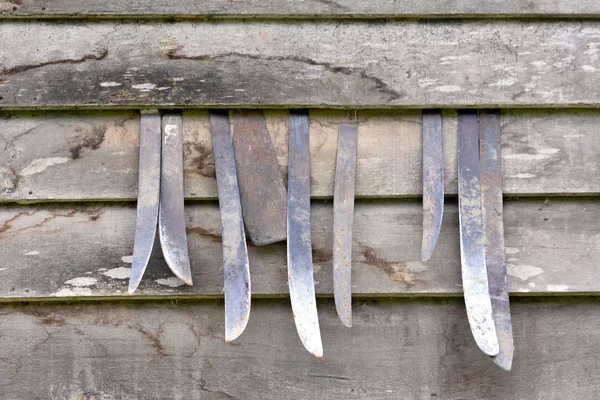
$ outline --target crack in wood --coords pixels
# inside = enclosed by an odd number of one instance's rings
[[[308,57],[296,56],[275,56],[255,55],[236,52],[230,52],[222,54],[212,55],[204,55],[192,56],[178,53],[183,48],[181,46],[167,51],[167,58],[174,60],[215,61],[230,58],[239,58],[270,62],[276,61],[279,62],[294,62],[312,66],[317,66],[335,74],[340,74],[348,76],[356,76],[369,81],[374,85],[376,90],[389,96],[391,101],[404,97],[404,94],[393,89],[380,78],[369,74],[362,68],[337,66],[329,62],[317,61]]]
[[[108,49],[104,48],[100,52],[99,54],[87,54],[77,59],[64,59],[49,61],[44,62],[36,64],[30,64],[20,65],[10,68],[5,68],[0,71],[0,75],[11,75],[16,74],[30,70],[44,67],[49,65],[66,64],[77,64],[82,63],[88,60],[101,60],[105,58],[108,54]]]

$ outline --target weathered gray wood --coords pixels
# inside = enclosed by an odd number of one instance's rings
[[[525,2],[518,0],[496,0],[478,1],[458,0],[452,1],[370,0],[339,0],[333,1],[311,0],[305,1],[262,0],[227,1],[223,0],[205,0],[196,4],[185,0],[157,1],[129,1],[109,0],[105,1],[85,0],[6,0],[0,4],[0,17],[145,17],[149,18],[174,16],[215,18],[234,17],[290,18],[299,17],[324,18],[346,17],[357,18],[392,17],[446,17],[451,16],[458,17],[520,17],[541,16],[586,17],[600,14],[600,6],[595,0],[581,0],[573,2],[566,0],[537,0]]]
[[[599,103],[596,89],[600,84],[600,70],[597,66],[600,21],[588,21],[426,21],[359,22],[347,21],[250,21],[241,22],[124,24],[116,22],[90,23],[5,22],[0,28],[0,108],[61,107],[137,107],[141,106],[298,107],[351,107],[364,108],[387,107],[461,107],[482,106],[596,107]]]
[[[136,198],[138,168],[139,116],[131,112],[22,112],[0,114],[0,202],[22,201],[132,200]],[[600,158],[600,142],[597,137],[600,124],[600,110],[505,110],[501,116],[504,165],[504,194],[517,196],[555,194],[600,194]],[[422,191],[421,170],[421,112],[417,110],[393,111],[373,111],[359,111],[359,140],[356,191],[357,197],[389,197],[420,196]],[[184,112],[184,138],[185,190],[187,199],[216,199],[216,183],[208,114],[205,110]],[[311,145],[312,197],[332,198],[337,142],[337,127],[344,117],[344,112],[313,110],[311,114]],[[446,194],[456,194],[456,111],[445,111],[443,120]],[[283,174],[287,177],[287,150],[288,116],[286,111],[265,111],[267,125]]]
[[[0,299],[8,301],[72,297],[126,296],[135,227],[135,210],[133,206],[85,205],[53,205],[2,207],[0,213]],[[356,296],[460,295],[461,287],[457,208],[455,202],[447,207],[436,252],[428,263],[420,263],[421,221],[421,203],[416,200],[361,202],[356,203],[353,240],[353,291]],[[593,199],[549,200],[532,199],[506,202],[505,212],[506,248],[511,293],[547,294],[600,293],[600,239],[597,222],[600,218],[600,203]],[[222,296],[223,282],[220,220],[217,204],[202,202],[186,206],[188,240],[194,287],[185,287],[167,268],[157,246],[136,296]],[[285,242],[262,247],[248,246],[253,294],[260,296],[276,296],[288,294]],[[311,210],[314,266],[317,293],[330,296],[332,292],[332,206],[314,202]]]
[[[467,400],[560,399],[568,400],[600,398],[600,386],[598,382],[600,336],[594,328],[600,325],[600,304],[598,299],[546,299],[513,299],[516,351],[513,372],[503,372],[478,350],[470,336],[463,304],[459,299],[436,300],[355,301],[354,326],[349,330],[338,321],[332,301],[320,301],[319,308],[325,349],[324,360],[315,359],[303,349],[296,334],[288,300],[254,301],[252,315],[246,331],[235,343],[228,344],[223,341],[223,308],[220,302],[141,303],[57,304],[3,307],[0,317],[0,392],[4,399],[280,399],[463,399]]]

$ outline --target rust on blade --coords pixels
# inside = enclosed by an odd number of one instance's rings
[[[259,246],[286,240],[286,218],[287,194],[283,178],[262,112],[253,110],[241,110],[234,113],[234,129],[233,144],[243,215],[248,236],[253,244]]]
[[[159,233],[162,251],[168,265],[175,275],[187,284],[192,286],[192,278],[188,253],[184,209],[183,170],[182,127],[182,114],[171,113],[162,115],[162,160],[161,183],[159,213]]]
[[[313,273],[310,216],[310,158],[309,135],[309,116],[308,111],[290,111],[289,132],[288,196],[287,229],[287,236],[288,282],[294,319],[298,334],[303,344],[307,350],[317,357],[322,357],[323,351],[317,311]]]
[[[161,160],[161,118],[157,111],[155,114],[142,114],[140,121],[140,139],[139,162],[138,192],[136,225],[131,273],[128,290],[130,294],[136,290],[145,271],[151,255],[155,239],[157,227],[159,204]]]
[[[230,127],[228,111],[210,111],[210,117],[217,182],[220,214],[222,229],[222,243],[225,301],[225,340],[229,342],[239,337],[246,327],[250,312],[250,295],[251,291],[249,266],[242,213]]]
[[[338,128],[338,140],[335,183],[334,188],[333,264],[334,294],[336,309],[339,317],[346,326],[352,326],[352,298],[351,275],[352,268],[351,264],[353,219],[358,132],[358,123],[354,112],[354,118],[347,117]]]
[[[491,356],[497,355],[499,351],[498,339],[492,313],[492,308],[489,289],[485,255],[481,197],[478,118],[477,110],[467,110],[458,112],[458,185],[461,265],[464,296],[465,304],[470,327],[474,338],[480,349],[485,353]]]
[[[421,253],[421,258],[422,262],[427,261],[431,256],[435,248],[439,235],[443,216],[444,198],[444,181],[442,123],[441,110],[423,110],[422,121],[423,163],[423,231]]]
[[[481,189],[486,261],[493,315],[499,344],[499,353],[491,358],[497,365],[506,370],[511,371],[514,349],[511,317],[504,246],[502,179],[502,164],[500,134],[500,114],[498,110],[485,110],[480,113],[480,125],[479,129],[480,139]]]

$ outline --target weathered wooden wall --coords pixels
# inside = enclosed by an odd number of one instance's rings
[[[48,0],[0,1],[0,283],[0,399],[187,399],[191,398],[462,399],[600,399],[598,376],[600,265],[600,109],[600,2],[586,1],[356,1],[206,0],[195,5],[179,0],[152,2]],[[266,108],[267,124],[284,177],[287,172],[287,110],[293,107],[310,107],[313,253],[325,358],[319,361],[306,353],[297,338],[288,299],[285,244],[249,248],[254,300],[248,330],[232,345],[223,342],[221,233],[208,113],[207,108]],[[456,200],[456,108],[501,107],[505,236],[516,350],[512,373],[502,372],[478,350],[470,334],[462,302]],[[195,285],[189,288],[171,275],[157,250],[136,295],[126,295],[133,244],[139,137],[139,109],[184,109],[185,192],[189,248]],[[345,110],[358,110],[359,138],[353,262],[354,326],[347,330],[337,319],[331,299],[332,198],[338,125]],[[421,264],[421,108],[443,107],[446,213],[438,246],[431,260]]]

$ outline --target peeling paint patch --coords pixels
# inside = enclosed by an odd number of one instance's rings
[[[581,67],[582,70],[588,72],[592,72],[596,71],[596,68],[590,65],[585,65]]]
[[[497,81],[490,84],[488,85],[491,87],[504,87],[513,85],[518,82],[518,79],[514,78],[507,78],[505,79],[501,79]]]
[[[530,288],[534,288],[536,287],[536,283],[534,282],[529,282],[528,285]]]
[[[52,293],[51,296],[62,297],[69,297],[88,296],[92,295],[92,291],[90,288],[80,287],[73,287],[75,288],[68,287],[64,287],[66,288],[62,288],[56,292]]]
[[[556,284],[554,285],[547,285],[546,287],[547,291],[554,292],[563,292],[568,290],[569,288],[569,286],[568,285],[560,284]]]
[[[86,287],[94,285],[98,282],[96,278],[86,277],[78,277],[66,281],[65,284],[77,287]]]
[[[102,272],[103,274],[104,275],[114,279],[129,279],[131,274],[131,268],[120,267],[116,268],[115,268]]]
[[[160,285],[166,286],[174,288],[179,287],[185,285],[185,282],[176,277],[171,277],[167,278],[164,278],[155,280],[155,282],[159,284]]]
[[[21,171],[20,176],[27,176],[37,174],[54,165],[62,164],[67,162],[71,159],[67,157],[48,157],[50,158],[37,159],[33,161],[26,167]]]
[[[541,268],[530,265],[521,265],[507,264],[507,271],[508,275],[515,277],[523,281],[525,281],[544,272],[545,271]]]
[[[121,257],[121,261],[125,263],[132,264],[132,261],[133,255],[127,255],[129,256],[125,256]]]
[[[7,268],[0,268],[0,272],[1,271],[7,270]]]
[[[520,249],[515,247],[505,247],[505,254],[510,255],[520,253]]]
[[[147,92],[152,90],[157,89],[157,88],[156,84],[150,83],[144,83],[142,84],[132,85],[132,88],[143,92]]]
[[[123,84],[118,82],[114,82],[110,81],[112,82],[104,82],[100,83],[100,86],[103,87],[117,87],[122,85]]]
[[[456,85],[445,85],[438,87],[434,90],[441,92],[447,93],[448,92],[456,92],[461,91],[461,87]]]
[[[537,176],[537,175],[529,173],[520,173],[518,174],[510,175],[510,178],[523,179],[527,179],[536,178]]]
[[[24,254],[26,256],[33,256],[38,255],[41,253],[38,251],[31,251]]]

